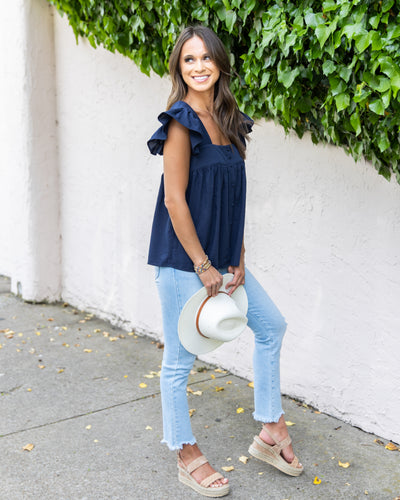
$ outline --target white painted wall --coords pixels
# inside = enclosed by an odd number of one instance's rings
[[[397,355],[400,351],[400,323],[397,307],[400,290],[400,187],[395,181],[388,183],[365,163],[356,164],[338,148],[314,146],[308,138],[285,137],[282,129],[271,123],[260,122],[255,128],[248,156],[248,204],[246,233],[247,263],[281,309],[289,324],[282,352],[282,388],[284,393],[300,398],[324,411],[399,443],[400,383]],[[139,72],[130,60],[101,49],[94,50],[83,40],[77,45],[67,21],[56,13],[54,17],[55,85],[57,92],[58,187],[59,229],[62,239],[60,268],[63,300],[125,326],[160,338],[162,334],[160,310],[151,268],[146,263],[151,222],[163,159],[153,157],[147,152],[146,141],[158,125],[156,116],[164,108],[169,89],[168,79],[148,78]],[[252,335],[248,330],[239,339],[202,358],[220,365],[251,379]],[[0,245],[0,271],[15,278],[17,255]],[[12,248],[17,247],[23,236],[12,230],[13,222],[0,210],[0,235],[7,234]],[[2,155],[1,177],[16,184],[11,146]],[[5,132],[8,145],[16,141],[16,130],[22,119],[13,127],[6,127],[0,118],[0,131]],[[16,204],[25,201],[20,189],[6,199]],[[14,85],[0,82],[0,98],[4,107],[4,90]],[[37,215],[46,223],[49,213],[36,206]],[[32,0],[32,5],[43,14],[44,0]],[[27,265],[21,280],[32,281]],[[30,151],[18,151],[21,164]],[[19,218],[31,216],[29,205]],[[26,248],[20,252],[23,259],[30,249]],[[49,168],[50,161],[43,160],[43,168]],[[0,16],[0,34],[3,29],[3,16]],[[26,62],[20,61],[20,76]],[[2,181],[0,194],[7,192]],[[15,83],[19,77],[7,75]]]
[[[21,294],[26,300],[54,300],[60,298],[60,257],[59,202],[56,139],[56,98],[54,74],[53,11],[47,2],[34,0],[17,0],[13,2],[0,4],[0,67],[2,73],[0,79],[0,173],[1,177],[0,194],[0,232],[2,241],[0,252],[0,273],[12,276],[12,292]]]

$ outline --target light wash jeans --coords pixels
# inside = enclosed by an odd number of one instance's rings
[[[162,308],[164,336],[164,351],[160,381],[162,402],[164,443],[172,450],[180,450],[184,444],[195,444],[196,440],[192,432],[186,392],[188,377],[196,356],[188,352],[180,342],[177,329],[180,313],[187,300],[203,286],[198,276],[193,272],[182,271],[167,267],[156,267],[155,276]],[[255,335],[255,347],[253,357],[255,410],[253,416],[255,420],[263,422],[277,422],[282,414],[280,387],[280,352],[282,340],[286,329],[286,323],[280,312],[262,287],[250,272],[246,268],[245,287],[248,298],[248,325]],[[219,271],[226,274],[226,269]]]

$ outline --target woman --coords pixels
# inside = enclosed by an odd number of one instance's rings
[[[229,58],[221,41],[210,29],[197,25],[183,30],[171,55],[169,63],[172,87],[166,111],[158,117],[162,125],[147,143],[152,154],[164,154],[164,170],[154,216],[148,262],[156,267],[156,279],[162,307],[164,335],[164,354],[161,373],[164,443],[178,452],[179,479],[203,495],[213,497],[225,496],[229,491],[228,480],[214,470],[201,453],[192,433],[186,394],[187,380],[196,356],[185,350],[178,338],[178,319],[185,302],[204,285],[209,296],[216,296],[222,284],[222,275],[227,272],[233,273],[233,279],[225,286],[231,295],[240,285],[244,285],[248,299],[248,325],[255,334],[254,369],[255,419],[263,423],[263,428],[250,447],[249,452],[290,475],[299,475],[303,469],[294,455],[283,416],[280,394],[279,369],[279,357],[281,344],[286,327],[284,319],[265,291],[245,267],[244,260],[245,249],[243,240],[246,184],[244,161],[247,135],[251,130],[252,121],[240,111],[229,88],[230,74]]]

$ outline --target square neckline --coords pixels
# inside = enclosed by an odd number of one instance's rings
[[[184,103],[189,109],[196,117],[205,133],[206,136],[211,146],[226,148],[228,147],[232,149],[233,145],[232,143],[226,144],[217,144],[213,143],[209,134],[205,126],[195,110],[186,102],[182,100],[180,102]]]

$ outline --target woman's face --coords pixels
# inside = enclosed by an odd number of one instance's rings
[[[201,92],[205,92],[211,90],[219,79],[220,73],[219,69],[211,58],[205,45],[201,38],[194,36],[183,44],[180,56],[180,68],[182,77],[188,88],[188,94],[190,91]]]

